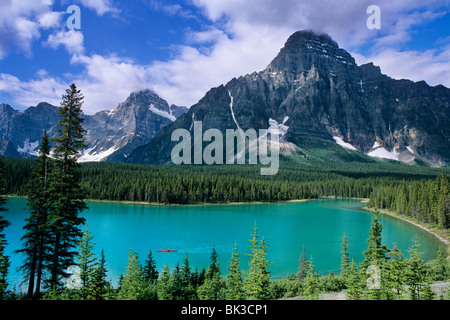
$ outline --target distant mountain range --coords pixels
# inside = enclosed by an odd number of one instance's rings
[[[85,120],[82,125],[87,131],[85,138],[88,148],[84,151],[79,161],[124,161],[129,154],[137,147],[147,143],[158,133],[161,128],[171,123],[188,110],[186,107],[181,107],[169,104],[155,93],[149,90],[134,92],[122,103],[112,110],[99,112],[93,115],[84,115]],[[22,112],[15,110],[7,104],[0,104],[0,150],[2,155],[12,157],[37,157],[40,139],[45,128],[52,137],[59,119],[56,106],[45,103],[40,103],[35,107],[31,107]]]
[[[193,121],[202,121],[204,131],[213,127],[224,133],[226,129],[260,129],[277,128],[281,133],[281,151],[283,155],[301,161],[372,161],[376,158],[395,160],[410,164],[425,164],[433,166],[442,166],[450,164],[450,90],[442,85],[431,87],[423,81],[395,80],[381,73],[380,69],[371,63],[358,66],[352,56],[327,35],[321,35],[308,31],[299,31],[291,35],[279,53],[264,70],[233,79],[224,85],[210,89],[200,101],[188,109],[168,104],[155,93],[149,90],[133,93],[113,110],[100,112],[91,116],[86,115],[84,125],[87,131],[86,140],[89,147],[82,155],[80,161],[119,161],[137,163],[171,163],[171,150],[177,142],[171,142],[171,133],[180,127],[192,132]],[[58,120],[56,108],[44,102],[20,112],[5,104],[0,104],[0,151],[4,156],[19,157],[36,156],[40,138],[44,128],[51,132]]]
[[[278,55],[264,70],[233,79],[226,84],[212,89],[185,114],[159,132],[149,143],[134,150],[125,161],[140,163],[169,163],[171,151],[176,142],[171,142],[171,134],[175,129],[182,128],[192,131],[192,124],[194,120],[203,122],[203,131],[214,127],[224,133],[226,129],[265,129],[276,126],[283,133],[281,150],[284,155],[306,159],[320,159],[326,161],[370,161],[374,158],[384,158],[412,164],[419,163],[442,167],[450,162],[450,89],[440,85],[432,88],[423,81],[395,80],[381,73],[380,69],[371,63],[359,66],[355,62],[354,58],[327,35],[319,35],[309,31],[299,31],[290,36]]]

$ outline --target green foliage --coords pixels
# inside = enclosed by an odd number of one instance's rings
[[[312,258],[309,260],[307,272],[305,277],[303,280],[303,290],[302,295],[305,300],[316,300],[318,299],[319,291],[319,276],[317,272],[315,272],[314,267],[313,260]]]
[[[251,254],[246,254],[250,257],[249,266],[249,270],[244,281],[244,289],[247,299],[254,300],[262,300],[269,299],[271,290],[270,273],[268,267],[270,263],[267,258],[267,251],[268,246],[263,238],[259,241],[259,233],[255,224],[254,230],[251,235],[251,240],[250,238],[251,245],[249,246],[251,250]]]
[[[5,253],[5,247],[7,243],[3,232],[6,227],[10,225],[9,221],[5,219],[0,214],[0,300],[4,299],[6,293],[6,289],[8,285],[7,281],[7,277],[8,271],[10,265],[9,258]],[[4,169],[3,160],[0,156],[0,213],[7,210],[5,207],[6,201],[6,197],[4,175]]]
[[[435,179],[423,180],[412,183],[407,181],[403,181],[382,186],[373,191],[370,197],[369,206],[388,210],[416,219],[420,222],[435,224],[444,229],[450,228],[450,180],[443,170]]]
[[[81,292],[83,299],[87,299],[90,297],[93,290],[92,286],[92,282],[94,277],[94,273],[97,268],[97,259],[93,251],[95,243],[92,242],[93,238],[94,238],[88,228],[88,226],[86,223],[86,228],[84,233],[82,237],[79,242],[79,252],[77,257],[78,261],[78,266],[80,269],[80,278],[82,287]]]
[[[423,293],[423,288],[427,286],[429,280],[427,274],[427,270],[425,262],[420,258],[421,253],[418,251],[419,245],[415,239],[414,245],[410,248],[409,252],[410,256],[406,261],[406,266],[405,273],[406,283],[408,287],[409,296],[410,300],[421,300],[421,296]]]
[[[242,300],[244,296],[243,287],[243,283],[242,272],[240,269],[240,260],[238,250],[236,243],[234,247],[228,269],[229,273],[227,276],[227,291],[226,296],[227,300]]]
[[[24,254],[26,258],[24,263],[20,268],[24,273],[28,282],[27,298],[39,297],[40,293],[42,280],[46,267],[46,262],[49,261],[49,255],[51,248],[52,239],[50,231],[50,225],[48,217],[48,201],[49,197],[48,190],[48,175],[51,169],[50,148],[48,137],[45,130],[41,139],[40,154],[28,185],[28,207],[30,211],[30,216],[26,219],[26,223],[24,227],[25,234],[21,239],[24,243],[22,249],[16,251]]]
[[[202,285],[198,288],[197,292],[200,299],[205,300],[212,300],[223,299],[225,296],[225,281],[221,275],[218,257],[217,253],[214,247],[213,247],[211,255],[211,263],[206,272],[204,281]]]
[[[143,297],[144,283],[145,283],[141,265],[140,264],[138,258],[138,253],[130,250],[128,260],[128,264],[126,272],[123,277],[118,295],[118,300],[139,300]]]

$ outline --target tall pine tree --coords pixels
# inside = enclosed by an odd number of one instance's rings
[[[243,285],[242,272],[240,269],[240,262],[238,250],[236,242],[233,250],[230,262],[228,269],[229,273],[227,276],[228,283],[227,284],[227,291],[226,298],[229,300],[239,300],[243,299],[243,291],[242,287]]]
[[[248,299],[255,300],[265,300],[270,298],[270,271],[267,269],[270,263],[267,259],[267,251],[268,246],[263,238],[259,241],[259,233],[255,224],[254,230],[251,235],[250,243],[251,241],[251,254],[246,254],[250,257],[249,266],[249,271],[244,281],[244,290]]]
[[[56,137],[52,139],[55,144],[54,151],[55,166],[49,177],[49,189],[50,201],[49,218],[54,239],[50,264],[50,286],[55,289],[59,284],[61,278],[67,276],[66,269],[72,264],[76,253],[75,249],[82,233],[78,226],[84,223],[84,219],[78,216],[81,211],[87,207],[83,199],[76,168],[80,150],[86,147],[83,140],[83,135],[85,131],[82,126],[83,118],[81,109],[84,97],[73,83],[63,97],[58,113],[61,117],[56,129]]]
[[[33,171],[32,176],[28,185],[28,207],[30,211],[30,216],[26,219],[26,223],[24,227],[25,234],[21,239],[24,243],[22,249],[15,251],[23,254],[26,260],[20,269],[24,272],[25,278],[28,282],[27,298],[38,298],[40,293],[42,278],[44,274],[50,249],[51,238],[48,220],[49,199],[48,192],[48,176],[51,169],[50,148],[48,136],[46,131],[44,131],[39,152],[40,154],[37,160],[37,164]]]

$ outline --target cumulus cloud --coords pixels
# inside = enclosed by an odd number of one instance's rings
[[[448,11],[447,0],[416,0],[376,1],[382,11],[381,30],[370,30],[366,27],[367,7],[374,3],[366,0],[359,1],[343,0],[339,1],[257,0],[242,1],[238,0],[191,0],[189,9],[180,4],[169,4],[160,1],[149,0],[150,7],[164,14],[193,18],[197,15],[203,15],[207,22],[200,25],[197,30],[187,29],[185,35],[185,43],[174,48],[174,52],[167,60],[155,61],[145,66],[133,60],[115,55],[103,56],[94,53],[87,55],[83,47],[83,36],[81,32],[56,31],[51,34],[45,43],[52,48],[63,46],[72,57],[71,63],[83,69],[82,73],[64,77],[64,79],[52,78],[42,70],[33,81],[23,81],[11,75],[0,74],[0,89],[10,92],[20,103],[33,104],[46,99],[50,102],[60,101],[61,95],[71,82],[75,82],[85,95],[84,112],[90,113],[114,107],[128,96],[130,92],[150,87],[171,103],[190,106],[198,101],[210,88],[227,82],[234,77],[264,69],[276,55],[290,34],[298,30],[305,29],[328,33],[345,49],[351,52],[359,64],[371,61],[380,66],[383,73],[396,78],[409,78],[416,81],[425,80],[432,85],[440,83],[450,87],[450,62],[448,42],[436,43],[437,48],[423,52],[411,50],[404,46],[413,38],[414,28],[444,16]],[[58,16],[52,16],[41,1],[44,10],[38,8],[40,20],[24,15],[22,25],[15,27],[16,32],[25,44],[40,36],[32,28],[36,25],[52,27]],[[110,1],[79,0],[83,5],[92,9],[99,15],[118,12]],[[0,35],[0,57],[7,49]],[[362,55],[361,47],[366,48]],[[194,15],[193,6],[197,9]],[[0,22],[0,30],[4,22]]]
[[[106,13],[116,14],[120,12],[117,8],[113,6],[110,0],[80,0],[80,3],[84,6],[94,10],[97,14],[97,15],[101,16],[105,14]]]
[[[53,1],[45,0],[39,0],[33,1],[0,1],[0,32],[1,36],[0,45],[0,58],[6,57],[11,51],[16,50],[21,51],[30,56],[32,54],[31,49],[31,45],[32,41],[40,37],[40,30],[48,28],[54,25],[58,15],[57,13],[52,13],[51,6]]]
[[[412,50],[399,51],[392,49],[387,49],[368,57],[364,57],[360,56],[358,62],[363,63],[372,62],[376,65],[380,66],[382,72],[395,79],[409,79],[415,81],[420,81],[425,80],[429,85],[434,86],[441,84],[450,88],[450,46],[448,46],[440,53],[435,50],[428,50],[423,52]]]
[[[43,44],[49,46],[54,49],[58,48],[60,45],[64,46],[68,53],[73,54],[79,54],[83,53],[84,49],[83,44],[83,40],[84,38],[82,32],[74,30],[62,30],[50,35],[48,40]]]

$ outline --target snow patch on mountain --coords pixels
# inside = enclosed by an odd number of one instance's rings
[[[389,152],[389,151],[382,147],[380,147],[368,153],[367,155],[372,157],[388,159],[399,161],[399,154],[393,150],[394,151]]]
[[[19,145],[17,148],[17,152],[22,153],[29,154],[35,156],[39,156],[37,149],[39,145],[39,141],[32,142],[31,143],[29,138],[26,138],[25,142],[24,140],[24,146],[22,149]]]
[[[357,151],[357,149],[352,145],[351,144],[344,141],[339,137],[337,136],[333,136],[333,138],[337,144],[338,144],[343,147],[348,149]]]
[[[280,140],[284,137],[287,132],[289,128],[290,127],[285,125],[285,124],[289,118],[288,116],[285,116],[282,123],[280,124],[275,120],[271,118],[269,120],[269,125],[268,132],[275,134],[278,134]]]
[[[78,160],[80,162],[97,162],[101,161],[115,152],[115,151],[119,149],[115,147],[112,147],[104,151],[97,153],[95,152],[91,154],[92,150],[96,147],[92,147],[85,150],[82,155]]]
[[[172,122],[176,120],[176,117],[169,113],[165,111],[161,110],[157,108],[152,104],[150,104],[149,109],[153,113],[163,117],[167,118],[172,121]]]
[[[410,146],[406,146],[406,148],[410,153],[415,154],[415,153]]]
[[[228,89],[228,93],[231,101],[229,105],[230,107],[232,117],[238,129],[240,129],[240,127],[235,117],[235,116],[233,108],[233,102],[234,100],[233,96],[232,96],[230,91]]]

